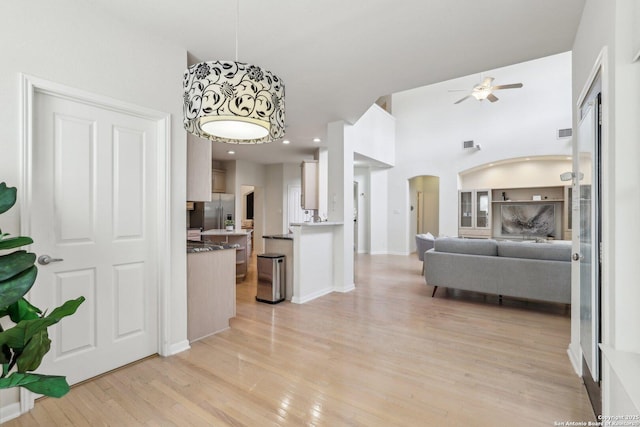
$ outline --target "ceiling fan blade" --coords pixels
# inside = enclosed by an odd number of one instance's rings
[[[494,102],[498,101],[498,98],[494,95],[491,93],[485,98],[488,100],[493,103]]]
[[[468,95],[459,100],[454,103],[454,104],[458,104],[465,100],[466,100],[466,99],[471,97],[471,95]]]
[[[490,87],[492,82],[493,82],[494,78],[492,77],[486,77],[483,81],[480,86],[489,87]]]
[[[514,84],[509,84],[493,86],[492,89],[493,90],[508,89],[518,88],[522,88],[524,84],[520,83],[516,83]]]

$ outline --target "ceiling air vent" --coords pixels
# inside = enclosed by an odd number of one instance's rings
[[[463,141],[463,148],[465,149],[474,148],[474,141],[472,140],[468,140],[470,141]]]
[[[568,138],[572,136],[572,128],[568,128],[564,129],[558,129],[558,131],[557,135],[558,139]]]

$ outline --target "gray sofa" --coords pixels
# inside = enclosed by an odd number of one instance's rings
[[[500,241],[485,239],[436,238],[434,248],[425,252],[425,280],[428,285],[434,286],[433,297],[438,286],[513,297],[569,304],[571,300],[571,248],[570,244]]]

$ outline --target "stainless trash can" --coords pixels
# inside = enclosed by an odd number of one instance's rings
[[[262,302],[273,304],[281,302],[285,299],[285,254],[266,253],[257,255],[257,267],[258,275],[256,300]]]

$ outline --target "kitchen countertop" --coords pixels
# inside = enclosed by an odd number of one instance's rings
[[[328,221],[324,221],[320,222],[313,222],[293,223],[289,224],[292,226],[307,226],[311,227],[316,226],[327,226],[344,225],[344,223],[342,222]]]
[[[228,249],[234,249],[240,246],[236,244],[219,243],[209,242],[187,241],[187,253],[197,253]]]
[[[263,236],[264,239],[274,239],[289,240],[293,240],[293,234],[281,234],[277,235],[273,235]]]
[[[251,234],[253,230],[249,229],[235,229],[232,231],[228,231],[224,229],[212,229],[201,232],[201,235],[208,236],[212,236],[210,235],[216,236],[221,235],[219,236],[225,235],[223,236],[232,235],[246,235]]]

